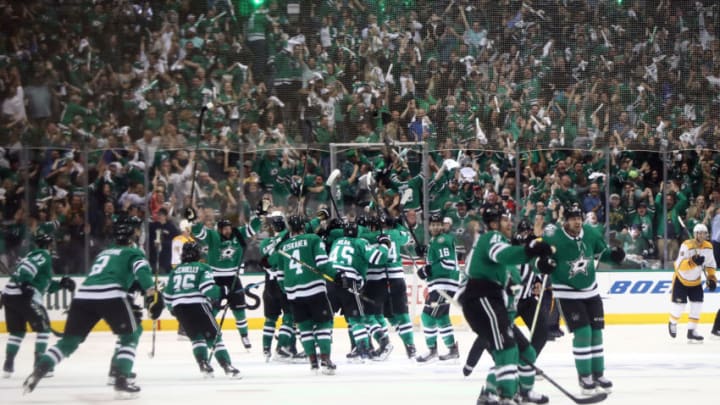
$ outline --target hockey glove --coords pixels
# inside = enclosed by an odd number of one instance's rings
[[[65,276],[63,277],[62,277],[59,283],[59,286],[63,289],[73,292],[74,292],[76,288],[76,284],[74,280],[69,277]]]
[[[717,286],[717,281],[713,278],[709,278],[706,280],[706,284],[709,291],[713,292],[716,290]]]
[[[704,264],[705,258],[703,255],[696,254],[691,257],[692,262],[697,266],[701,266]]]
[[[427,251],[427,246],[422,244],[415,246],[415,252],[418,257],[423,257],[426,255]]]
[[[431,270],[432,266],[429,264],[427,264],[422,267],[420,267],[417,271],[417,276],[421,279],[425,280],[426,279],[432,275],[432,271]]]
[[[152,320],[157,320],[160,316],[165,305],[162,293],[157,292],[157,301],[154,300],[155,295],[146,296],[145,299],[148,312],[149,316]]]
[[[548,256],[552,254],[553,252],[552,246],[540,238],[537,238],[530,241],[525,247],[525,252],[528,257]]]
[[[191,222],[192,222],[197,219],[197,214],[194,208],[190,207],[188,207],[184,210],[183,215],[183,217],[187,220]]]
[[[333,218],[329,221],[327,229],[329,230],[338,229],[342,228],[343,225],[341,220],[337,218]]]
[[[385,234],[379,234],[376,239],[376,242],[379,244],[383,244],[387,246],[387,248],[391,248],[391,243],[392,243],[389,237]]]
[[[21,294],[23,298],[27,300],[31,300],[32,299],[34,295],[36,290],[35,289],[30,283],[26,282],[25,282],[20,285]]]
[[[548,256],[540,256],[536,262],[536,266],[541,273],[549,275],[555,271],[557,264],[555,260]]]
[[[270,201],[266,199],[262,199],[262,200],[258,202],[257,207],[255,212],[258,217],[266,216],[268,214],[268,210],[270,207]]]
[[[330,213],[327,208],[322,208],[317,211],[316,216],[320,221],[324,221],[330,218]]]
[[[611,248],[610,255],[611,260],[616,263],[620,263],[624,260],[625,256],[625,252],[624,251],[621,247],[617,246]]]

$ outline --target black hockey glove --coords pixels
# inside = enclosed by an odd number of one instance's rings
[[[541,273],[549,275],[555,271],[557,264],[555,260],[548,256],[540,256],[536,262],[536,266]]]
[[[157,320],[160,316],[164,307],[164,301],[162,293],[157,292],[157,301],[154,300],[155,295],[146,296],[145,301],[149,316],[153,320]]]
[[[335,229],[338,229],[342,228],[343,224],[341,220],[337,218],[333,218],[329,220],[328,227],[327,226],[328,231]]]
[[[553,252],[552,246],[540,238],[536,238],[529,241],[525,248],[525,252],[528,257],[548,256],[552,254]]]
[[[190,207],[188,207],[184,210],[183,215],[183,217],[187,220],[191,222],[192,222],[197,219],[197,214],[194,208]]]
[[[427,264],[422,267],[420,267],[417,271],[417,276],[421,279],[425,280],[426,279],[432,275],[432,271],[431,270],[432,266],[429,264]]]
[[[392,243],[389,237],[385,234],[379,234],[376,239],[376,241],[378,244],[382,244],[386,245],[387,248],[391,248],[392,244]]]
[[[702,266],[704,264],[705,258],[703,255],[696,254],[692,256],[691,259],[694,264],[698,266]]]
[[[717,286],[717,281],[713,278],[709,278],[706,280],[706,284],[709,291],[713,292],[716,290]]]
[[[60,288],[73,292],[74,292],[76,288],[76,284],[74,280],[71,277],[63,276],[59,282],[59,284]]]
[[[427,246],[423,244],[420,244],[415,246],[415,252],[418,257],[423,257],[426,255],[427,251]]]
[[[611,260],[616,263],[620,263],[624,260],[625,256],[625,252],[624,251],[621,247],[616,246],[611,248],[610,255]]]
[[[31,300],[32,299],[34,295],[36,290],[35,289],[30,283],[26,282],[25,282],[20,285],[21,294],[23,298],[27,300]]]

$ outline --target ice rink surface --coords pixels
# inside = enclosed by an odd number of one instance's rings
[[[151,333],[146,331],[138,348],[135,370],[138,374],[137,383],[142,389],[139,397],[121,403],[144,404],[278,404],[301,405],[359,404],[368,405],[390,404],[411,405],[474,404],[490,364],[490,357],[486,352],[471,377],[464,377],[461,372],[462,364],[473,339],[473,334],[465,328],[456,332],[461,352],[460,361],[450,363],[438,362],[422,365],[409,361],[397,335],[391,332],[395,349],[386,362],[371,362],[363,364],[349,364],[345,358],[349,345],[346,329],[334,330],[333,358],[338,367],[336,376],[312,375],[307,364],[266,363],[262,355],[260,330],[251,330],[253,347],[249,353],[242,346],[237,331],[226,330],[224,335],[235,365],[241,370],[243,378],[235,381],[226,377],[215,363],[215,379],[202,379],[193,358],[189,341],[180,341],[173,332],[158,332],[156,358],[149,359]],[[665,325],[608,326],[605,333],[606,375],[616,386],[604,404],[691,404],[720,404],[720,340],[710,339],[709,325],[700,325],[700,331],[706,338],[704,344],[689,345],[685,338],[686,329],[681,323],[676,340],[669,337]],[[92,333],[72,357],[63,361],[56,369],[54,378],[42,380],[34,392],[23,396],[21,384],[31,370],[34,335],[28,334],[16,361],[16,372],[10,379],[0,379],[0,404],[99,404],[116,400],[113,388],[106,385],[108,366],[115,338],[108,332]],[[538,365],[552,378],[574,394],[579,395],[571,349],[571,336],[567,335],[553,342],[549,342],[539,358]],[[546,381],[537,381],[536,390],[550,396],[550,404],[573,404],[570,400]],[[426,350],[423,336],[416,330],[415,338],[419,354]],[[0,343],[4,347],[8,335],[1,334]]]

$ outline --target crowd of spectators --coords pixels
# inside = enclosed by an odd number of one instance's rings
[[[429,212],[441,212],[449,229],[461,237],[460,249],[466,249],[481,229],[481,211],[492,205],[503,207],[539,226],[558,220],[566,206],[579,203],[590,223],[624,246],[634,266],[673,257],[688,230],[701,221],[710,227],[713,241],[720,249],[720,39],[720,7],[714,1],[506,0],[289,0],[244,1],[202,0],[135,1],[131,0],[0,1],[0,262],[7,267],[29,247],[29,234],[42,227],[56,235],[58,273],[84,272],[86,258],[108,243],[113,218],[121,211],[146,219],[145,237],[155,262],[154,234],[159,228],[166,254],[182,209],[191,205],[203,210],[210,226],[222,216],[243,223],[263,195],[288,212],[300,210],[311,216],[334,196],[341,214],[355,215],[370,205],[376,188],[365,181],[371,176],[377,186],[378,204],[397,214],[402,209],[419,236],[423,235],[423,196],[428,198]],[[336,162],[330,162],[329,142],[384,145],[343,149]],[[422,146],[397,147],[398,142],[423,142],[430,151],[428,162],[421,161]],[[336,187],[325,186],[333,163],[342,171]],[[413,198],[401,208],[400,196],[409,187]]]

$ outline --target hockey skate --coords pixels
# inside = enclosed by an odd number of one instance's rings
[[[360,357],[360,355],[359,350],[357,346],[354,346],[350,352],[346,354],[346,358],[352,363],[357,362]]]
[[[220,364],[224,371],[226,375],[234,379],[241,379],[242,377],[239,370],[232,365],[232,364],[228,362],[224,362]]]
[[[307,356],[305,352],[304,351],[298,352],[297,351],[294,346],[290,347],[291,358],[291,362],[297,364],[307,363]]]
[[[704,337],[698,334],[698,332],[694,329],[690,329],[687,331],[687,335],[688,343],[694,344],[698,343],[703,343],[704,339]]]
[[[519,403],[524,404],[545,404],[549,402],[549,398],[545,395],[536,392],[532,390],[524,390],[520,392],[519,397],[520,400]]]
[[[336,368],[337,368],[335,364],[333,363],[328,354],[321,354],[320,357],[321,372],[325,375],[335,375]]]
[[[713,339],[720,339],[720,330],[714,330],[710,332],[712,333],[711,334]]]
[[[3,378],[10,378],[12,374],[14,371],[14,361],[10,359],[6,359],[4,362],[3,367]]]
[[[408,355],[408,359],[412,359],[411,360],[415,358],[417,354],[416,346],[413,344],[406,344],[405,346],[407,357]]]
[[[245,349],[249,351],[250,350],[252,346],[249,337],[246,335],[242,335],[241,338],[242,343]]]
[[[111,367],[109,372],[108,375],[108,380],[107,385],[112,386],[114,386],[116,381],[116,377],[118,376],[119,372],[117,368],[118,367]],[[135,383],[136,375],[136,373],[132,372],[131,372],[129,376],[127,378],[128,383],[133,384]]]
[[[308,359],[310,363],[311,369],[311,373],[312,373],[316,375],[319,373],[319,367],[317,355],[308,355]]]
[[[271,352],[269,348],[264,348],[263,351],[263,355],[266,363],[271,361]]]
[[[496,393],[490,392],[483,388],[476,402],[476,405],[498,405],[500,400],[499,396]]]
[[[594,381],[596,384],[597,388],[609,394],[612,391],[613,383],[608,379],[601,374],[594,373],[593,376]]]
[[[31,375],[27,377],[23,384],[23,390],[24,394],[30,393],[34,390],[38,383],[45,375],[49,370],[51,368],[43,364],[39,364],[34,370]]]
[[[668,325],[668,329],[669,335],[673,338],[675,338],[677,335],[677,324],[674,324],[669,322]]]
[[[207,360],[201,360],[197,362],[201,373],[204,378],[213,378],[214,376],[214,371],[213,369],[210,365]]]
[[[457,342],[456,342],[449,348],[449,352],[447,354],[441,355],[438,356],[438,359],[442,361],[454,360],[459,359],[459,351]]]
[[[579,383],[581,390],[582,395],[593,395],[597,387],[595,380],[593,379],[591,375],[579,376]]]
[[[122,375],[118,375],[115,382],[114,387],[117,399],[129,399],[136,398],[140,392],[140,388],[129,381],[126,377]]]
[[[416,357],[416,361],[420,363],[428,363],[432,361],[437,360],[438,357],[437,350],[436,346],[432,346],[429,348],[429,352],[424,355]]]
[[[276,350],[276,354],[274,358],[274,360],[279,362],[288,363],[292,362],[292,354],[287,346],[278,346]]]
[[[384,336],[380,342],[380,346],[377,350],[372,357],[372,360],[379,361],[386,361],[393,349],[393,345],[390,342],[388,336]]]

